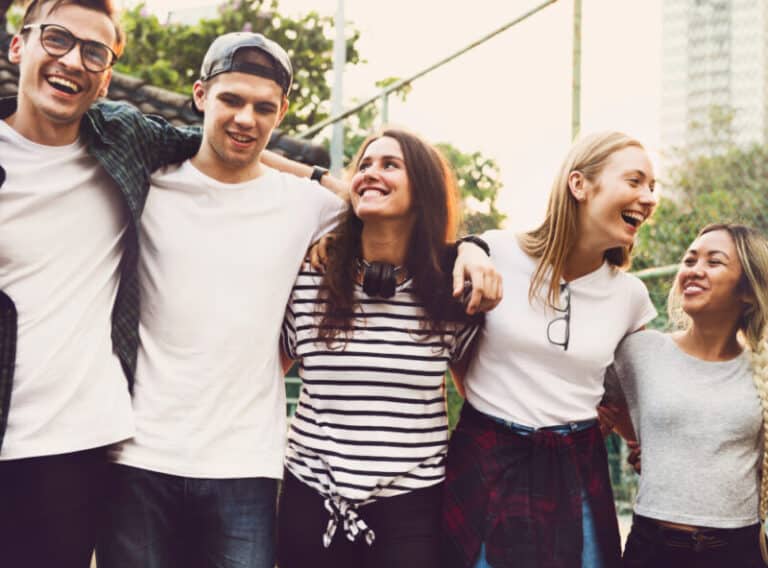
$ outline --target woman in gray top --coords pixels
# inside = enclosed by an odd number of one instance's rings
[[[764,337],[768,315],[768,242],[762,235],[742,225],[718,225],[705,226],[686,252],[670,293],[670,318],[679,329],[670,334],[644,330],[626,337],[607,376],[608,392],[622,390],[637,438],[642,447],[642,469],[632,528],[625,548],[624,565],[630,567],[737,567],[762,566],[758,544],[759,518],[764,518],[766,505],[760,489],[761,451],[764,441],[762,413],[768,411],[766,388],[768,361]],[[620,428],[616,430],[629,439],[633,438],[632,426]]]

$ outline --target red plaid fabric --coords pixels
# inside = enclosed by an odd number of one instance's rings
[[[450,440],[447,461],[443,522],[446,536],[444,566],[468,568],[476,562],[481,546],[485,542],[487,560],[495,568],[579,568],[581,564],[582,536],[582,488],[588,497],[596,528],[598,544],[604,566],[611,568],[620,566],[620,544],[617,520],[608,473],[607,456],[602,436],[597,426],[565,435],[544,431],[521,436],[465,403],[459,423]]]

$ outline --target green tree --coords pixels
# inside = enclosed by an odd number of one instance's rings
[[[463,206],[463,222],[460,233],[465,234],[475,234],[500,227],[506,216],[497,209],[498,193],[502,187],[499,167],[495,161],[479,152],[466,153],[449,143],[444,142],[436,144],[455,171],[460,198]],[[370,104],[345,121],[344,142],[345,165],[349,164],[364,140],[373,131],[379,117],[379,108],[374,104]],[[383,89],[399,80],[394,76],[375,83],[377,89]],[[411,85],[406,85],[395,95],[405,101],[411,89]]]
[[[163,24],[141,4],[126,11],[122,17],[128,40],[127,49],[116,67],[118,71],[139,77],[156,86],[186,94],[190,94],[192,84],[199,74],[200,64],[210,43],[221,34],[234,31],[252,31],[261,33],[287,48],[294,68],[294,84],[290,93],[291,107],[281,127],[288,131],[297,131],[328,117],[330,92],[326,77],[332,66],[333,41],[329,32],[333,24],[332,18],[322,16],[313,11],[295,19],[278,14],[278,0],[228,0],[220,5],[218,17],[201,21],[193,25],[177,23]],[[360,60],[355,46],[360,33],[352,29],[347,40],[347,64],[357,64]]]
[[[453,145],[441,142],[438,146],[453,167],[456,173],[458,187],[464,206],[464,215],[462,232],[468,234],[475,234],[500,227],[506,216],[497,209],[497,203],[498,193],[502,186],[499,167],[495,161],[479,152],[464,153]]]
[[[699,155],[695,153],[681,153],[677,162],[668,172],[668,180],[663,184],[670,197],[662,198],[655,214],[640,231],[633,264],[634,270],[677,263],[702,226],[718,222],[735,222],[747,224],[768,234],[768,146],[756,144],[748,147],[739,147],[731,144],[714,155]],[[660,326],[665,325],[666,294],[671,284],[671,277],[648,282],[648,287],[661,316],[653,325]]]

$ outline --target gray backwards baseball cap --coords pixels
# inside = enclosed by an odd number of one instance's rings
[[[284,49],[275,42],[258,33],[246,32],[232,32],[220,36],[212,42],[203,60],[200,75],[201,80],[207,81],[219,74],[230,72],[239,72],[251,74],[273,80],[282,88],[284,94],[287,95],[291,87],[293,74],[289,56]],[[242,59],[235,56],[240,49],[255,49],[267,55],[274,63],[271,67]]]

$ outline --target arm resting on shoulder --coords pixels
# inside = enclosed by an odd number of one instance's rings
[[[466,313],[470,315],[480,312],[486,312],[495,308],[502,299],[503,293],[502,277],[495,268],[487,251],[472,242],[460,242],[458,246],[457,255],[453,270],[453,297],[458,297],[463,293],[465,280],[470,282],[472,287],[470,296],[466,304]]]
[[[282,172],[292,174],[298,177],[308,178],[312,175],[313,167],[288,158],[269,150],[264,150],[261,154],[261,162],[267,166]],[[335,177],[329,173],[322,176],[319,182],[322,186],[331,191],[340,198],[346,201],[349,201],[349,185],[341,179]]]

